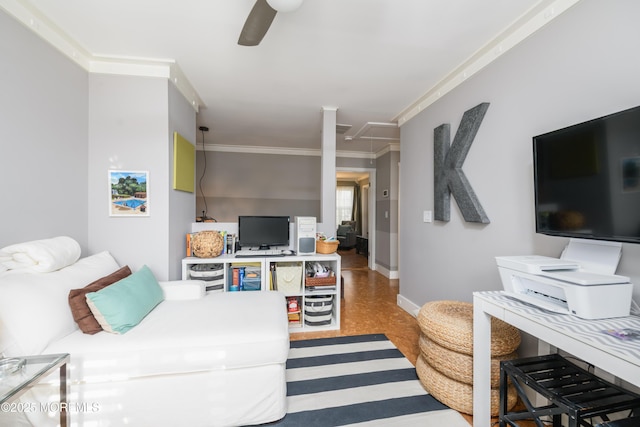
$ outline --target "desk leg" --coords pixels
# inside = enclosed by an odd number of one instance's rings
[[[490,380],[491,364],[491,316],[483,311],[482,306],[482,302],[474,298],[473,341],[473,427],[488,427],[491,423],[491,384]]]
[[[60,380],[59,378],[60,386],[60,423],[61,427],[69,427],[69,417],[67,405],[67,396],[68,392],[67,379],[67,363],[65,363],[60,366]]]

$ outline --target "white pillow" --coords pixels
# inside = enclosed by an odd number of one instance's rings
[[[202,280],[176,280],[174,281],[160,281],[159,283],[163,291],[165,300],[185,300],[200,299],[204,297],[206,293],[206,282]]]
[[[77,325],[74,321],[68,303],[68,294],[71,289],[80,288],[117,270],[119,266],[107,251],[78,260],[72,265],[50,273],[37,273],[23,269],[19,270],[11,270],[0,274],[0,352],[4,352],[6,356],[34,355],[42,352],[47,345],[77,329]]]
[[[0,262],[5,269],[22,269],[24,268],[39,272],[52,272],[73,264],[80,258],[81,250],[79,243],[70,237],[64,236],[61,236],[52,238],[32,241],[11,245],[0,249]]]

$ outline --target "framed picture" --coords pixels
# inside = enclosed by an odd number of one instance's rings
[[[178,132],[174,132],[174,168],[173,187],[174,189],[193,193],[195,186],[195,149],[194,145],[184,138]]]
[[[108,170],[109,192],[109,216],[149,216],[149,175],[148,171]]]

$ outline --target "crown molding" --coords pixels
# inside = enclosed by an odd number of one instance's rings
[[[230,153],[256,154],[279,155],[315,156],[319,157],[323,154],[320,149],[307,149],[279,147],[270,147],[239,145],[207,144],[203,147],[201,145],[196,148],[200,151],[225,152]],[[400,151],[400,144],[396,143],[387,145],[382,149],[374,153],[369,152],[347,151],[336,151],[336,157],[347,158],[375,159],[391,151]]]
[[[23,0],[0,0],[0,8],[17,20],[88,72],[93,73],[165,78],[171,81],[197,112],[205,105],[197,93],[175,61],[166,59],[115,57],[117,56],[96,55],[85,49],[28,2]]]
[[[542,0],[526,12],[498,36],[486,44],[459,66],[449,73],[424,95],[403,110],[392,119],[401,126],[410,120],[443,96],[483,69],[488,65],[567,10],[582,0]]]
[[[321,156],[321,150],[317,149],[286,148],[284,147],[267,147],[259,146],[239,145],[207,144],[203,147],[198,145],[197,149],[201,151],[208,151],[234,153],[255,154],[284,155],[311,156]]]

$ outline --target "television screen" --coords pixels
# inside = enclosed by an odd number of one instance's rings
[[[533,137],[536,232],[549,235],[640,243],[640,106],[631,109]]]
[[[255,248],[266,249],[277,246],[289,246],[290,216],[238,216],[238,239],[240,247],[245,248]]]

